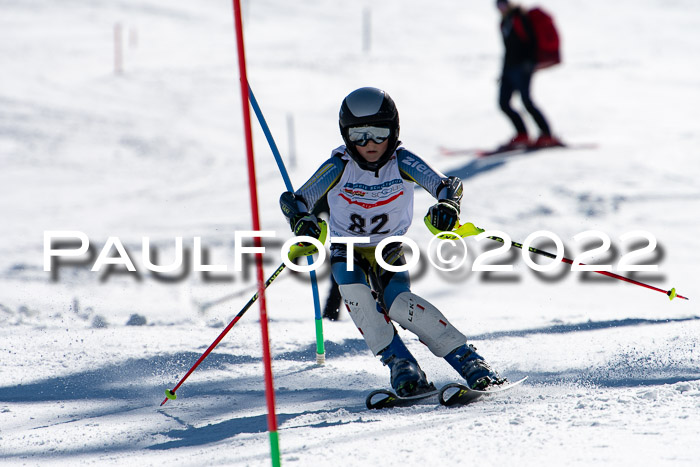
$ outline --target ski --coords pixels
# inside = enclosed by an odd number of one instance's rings
[[[439,390],[432,386],[432,389],[426,392],[411,396],[403,397],[390,390],[384,389],[379,389],[371,392],[366,399],[366,405],[368,409],[381,409],[394,407],[411,405],[423,399],[438,395]]]
[[[511,383],[507,382],[501,385],[494,386],[485,390],[478,390],[472,389],[461,383],[451,383],[441,387],[439,391],[439,403],[445,406],[466,405],[480,398],[480,397],[504,392],[524,382],[528,378],[527,376],[519,380]]]
[[[575,144],[569,144],[563,143],[558,145],[541,147],[535,146],[529,146],[527,147],[514,149],[510,148],[499,148],[489,151],[478,151],[474,154],[478,157],[485,157],[497,155],[511,155],[532,153],[536,151],[552,149],[593,149],[598,148],[596,144],[583,143]]]
[[[544,148],[526,147],[520,148],[498,148],[491,150],[482,150],[474,152],[474,156],[479,158],[493,156],[501,155],[505,156],[510,155],[516,155],[528,153],[533,152],[538,149],[542,149]]]
[[[483,150],[483,148],[452,148],[441,146],[439,146],[438,149],[441,155],[447,156],[460,155],[473,155]]]
[[[467,155],[479,158],[493,156],[508,156],[526,154],[541,150],[550,149],[594,149],[599,146],[594,143],[564,143],[559,145],[543,147],[531,146],[516,148],[499,147],[494,149],[464,149],[439,147],[440,153],[445,156],[462,155]]]

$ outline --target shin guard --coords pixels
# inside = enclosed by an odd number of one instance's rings
[[[452,325],[437,308],[424,299],[410,292],[402,292],[394,301],[389,311],[389,317],[403,327],[417,335],[422,342],[428,346],[432,353],[439,357],[443,357],[456,348],[466,343],[466,337]]]
[[[394,336],[395,331],[394,326],[390,323],[385,315],[377,310],[377,305],[369,287],[363,284],[350,284],[346,285],[339,285],[339,289],[350,316],[354,323],[360,331],[369,347],[375,356],[390,344]]]

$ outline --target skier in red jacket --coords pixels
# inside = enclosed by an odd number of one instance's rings
[[[535,105],[531,98],[530,89],[532,77],[536,69],[536,57],[537,45],[532,25],[522,7],[511,3],[507,0],[497,0],[496,4],[502,15],[500,26],[505,48],[502,73],[500,81],[499,104],[501,109],[511,121],[515,127],[517,133],[510,141],[501,147],[501,149],[515,149],[531,147],[542,147],[559,146],[563,144],[552,135],[549,125],[544,115]],[[540,130],[540,136],[534,141],[529,138],[526,126],[521,116],[510,104],[511,98],[515,91],[519,93],[524,106],[533,118]]]

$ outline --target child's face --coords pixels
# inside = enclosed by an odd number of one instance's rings
[[[377,162],[387,149],[389,141],[387,140],[379,144],[371,140],[364,146],[355,146],[358,153],[368,162]]]

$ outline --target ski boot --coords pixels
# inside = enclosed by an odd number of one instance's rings
[[[430,391],[435,390],[435,386],[427,381],[426,375],[420,368],[417,362],[400,338],[396,333],[391,343],[383,350],[379,353],[382,362],[390,368],[391,374],[390,379],[392,387],[398,396],[405,397],[420,394]]]
[[[506,378],[501,378],[499,374],[492,369],[476,351],[475,346],[466,344],[459,347],[448,354],[444,359],[466,380],[469,387],[478,390],[484,390],[490,386],[502,384],[506,382]]]
[[[498,147],[498,150],[503,152],[508,151],[519,149],[524,149],[528,148],[531,142],[527,134],[528,133],[517,133],[511,140],[504,144]]]
[[[536,148],[559,147],[563,147],[564,145],[560,140],[555,137],[551,135],[546,135],[542,134],[531,146],[532,148]]]

